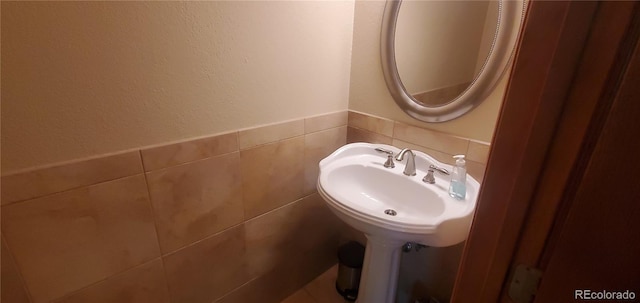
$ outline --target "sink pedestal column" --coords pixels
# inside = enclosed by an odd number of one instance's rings
[[[394,303],[395,301],[397,282],[398,278],[401,247],[406,242],[380,238],[366,235],[368,241],[366,245],[365,255],[358,296],[357,303],[369,303],[373,302],[386,303]]]

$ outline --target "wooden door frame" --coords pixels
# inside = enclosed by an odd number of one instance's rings
[[[537,265],[545,245],[570,175],[576,164],[599,100],[619,73],[618,54],[624,49],[634,11],[639,7],[635,2],[610,2],[531,1],[518,46],[513,68],[498,122],[473,224],[466,244],[453,292],[451,302],[495,302],[501,300],[508,302],[503,289],[513,264]]]

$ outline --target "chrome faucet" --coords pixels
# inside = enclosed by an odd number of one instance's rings
[[[404,156],[408,151],[409,155],[405,168],[403,172],[405,175],[410,176],[415,176],[416,174],[415,157],[415,155],[410,149],[406,148],[402,150],[401,150],[399,154],[395,157],[397,161],[402,161],[404,158]]]

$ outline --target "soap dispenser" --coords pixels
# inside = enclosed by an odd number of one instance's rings
[[[461,200],[465,199],[466,193],[466,163],[464,159],[466,155],[456,155],[452,157],[456,159],[456,162],[451,174],[452,176],[449,189],[449,195],[454,198]]]

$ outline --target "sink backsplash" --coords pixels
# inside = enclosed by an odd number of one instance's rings
[[[380,143],[392,145],[401,148],[409,148],[421,151],[432,156],[438,161],[449,164],[454,164],[452,156],[458,154],[466,154],[468,173],[480,182],[482,181],[489,152],[489,143],[455,136],[399,122],[354,111],[348,111],[347,143],[359,142]]]

